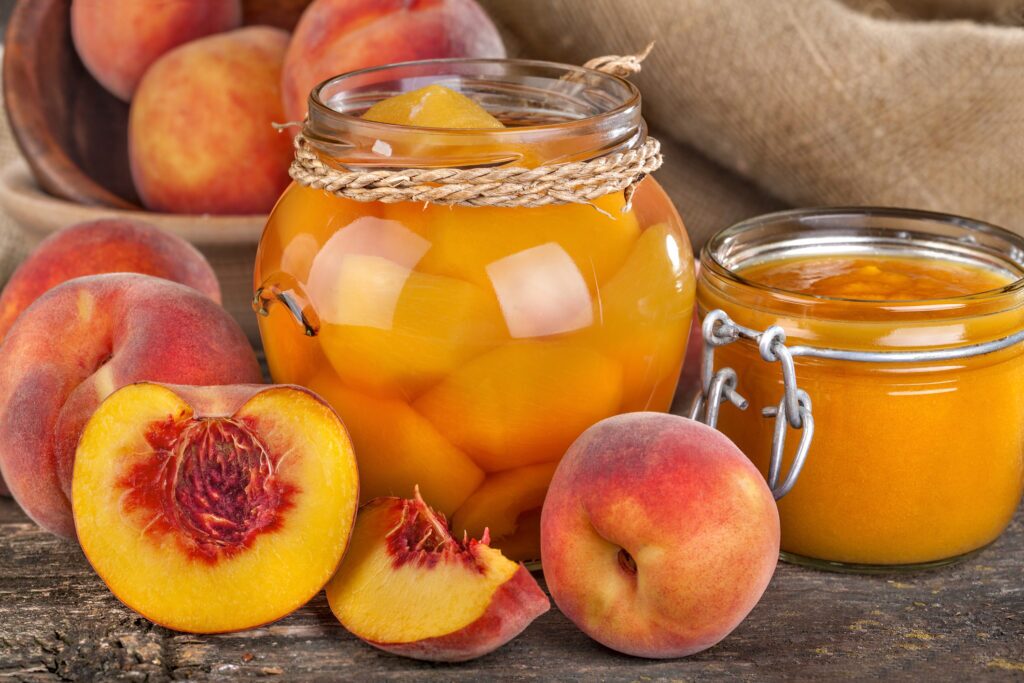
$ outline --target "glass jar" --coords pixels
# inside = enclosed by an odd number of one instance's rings
[[[859,571],[913,569],[949,563],[979,550],[995,540],[1013,517],[1024,487],[1024,282],[1024,239],[984,223],[946,215],[895,209],[828,209],[785,212],[752,219],[717,233],[702,251],[698,299],[700,316],[721,308],[734,323],[757,331],[780,325],[794,357],[796,382],[812,401],[814,434],[797,482],[780,502],[783,558],[826,568]],[[968,296],[918,300],[877,300],[814,295],[761,284],[743,276],[749,269],[784,258],[850,256],[927,259],[919,264],[954,263],[983,269],[1006,286]],[[784,385],[777,365],[764,362],[754,341],[740,340],[714,350],[715,367],[732,367],[738,376],[737,391],[751,403],[747,410],[723,403],[717,424],[764,472],[768,472],[775,421],[762,416],[761,407],[780,405]],[[783,471],[791,465],[798,440],[793,436],[786,442]]]
[[[603,196],[593,202],[532,208],[499,208],[354,201],[293,183],[272,212],[260,244],[255,274],[260,330],[273,380],[305,385],[327,398],[344,420],[356,445],[363,500],[382,495],[412,496],[414,486],[461,531],[478,536],[488,527],[494,545],[516,559],[539,558],[539,510],[557,462],[574,439],[591,424],[619,412],[669,409],[684,353],[694,298],[693,255],[680,218],[662,189],[649,177],[639,184],[628,209],[623,192]],[[312,91],[305,137],[325,163],[349,169],[526,166],[582,161],[639,147],[647,136],[637,89],[625,80],[590,69],[519,60],[433,60],[365,70],[332,79]],[[436,82],[472,97],[511,127],[482,130],[429,129],[364,121],[357,117],[375,102]]]

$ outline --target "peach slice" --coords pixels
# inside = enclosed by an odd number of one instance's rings
[[[540,513],[548,486],[557,466],[557,462],[550,462],[494,473],[461,505],[452,518],[452,528],[457,532],[464,531],[475,538],[489,530],[493,545],[510,558],[524,560],[540,558],[539,535]]]
[[[368,396],[343,386],[328,372],[314,378],[308,386],[326,399],[345,420],[355,446],[359,465],[363,501],[407,491],[418,485],[429,502],[447,515],[456,510],[483,481],[484,473],[468,456],[450,443],[431,423],[401,400]]]
[[[449,88],[436,84],[432,84],[416,90],[390,97],[371,106],[363,115],[363,119],[377,122],[434,128],[481,129],[504,128],[503,124],[472,99]]]
[[[75,523],[82,549],[98,574],[121,601],[156,623],[177,630],[200,633],[233,631],[277,620],[310,600],[336,571],[350,535],[358,499],[358,475],[350,441],[337,414],[313,393],[295,386],[240,385],[216,387],[192,387],[139,383],[115,391],[94,413],[83,432],[75,462],[72,494]]]
[[[361,509],[353,534],[351,546],[341,567],[325,589],[331,609],[342,625],[356,636],[385,651],[421,660],[455,662],[482,656],[508,642],[550,608],[550,602],[526,568],[503,557],[500,551],[489,547],[486,533],[481,541],[453,537],[443,515],[433,512],[416,493],[415,499],[376,498]]]
[[[594,345],[618,360],[624,367],[624,393],[621,411],[667,410],[672,400],[687,342],[694,301],[693,261],[685,241],[665,224],[659,224],[645,230],[619,271],[600,288],[600,325],[585,333],[594,335]]]
[[[317,307],[322,324],[319,335],[324,352],[342,381],[356,388],[386,396],[413,397],[475,356],[507,339],[504,323],[493,296],[477,286],[460,280],[418,272],[383,257],[356,254],[346,256],[336,267],[332,304]],[[323,292],[313,291],[309,294],[319,301]]]
[[[453,443],[467,453],[486,471],[497,471],[560,459],[566,449],[587,427],[617,411],[622,395],[622,372],[617,364],[591,349],[554,342],[524,341],[502,346],[464,365],[414,402],[413,407],[425,416]]]
[[[433,245],[418,267],[423,271],[464,279],[489,289],[492,279],[487,267],[493,263],[532,248],[552,243],[562,248],[574,263],[592,293],[622,265],[641,233],[634,213],[622,213],[625,198],[621,192],[596,199],[593,206],[573,204],[568,205],[514,209],[495,207],[455,207],[428,205],[425,209],[419,204],[406,202],[387,205],[384,214],[389,218],[405,222],[409,226],[424,226]]]

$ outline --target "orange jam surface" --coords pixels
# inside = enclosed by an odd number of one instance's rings
[[[812,398],[815,432],[806,465],[792,492],[780,500],[783,551],[816,559],[867,565],[922,564],[952,558],[987,545],[1005,528],[1019,503],[1024,482],[1024,363],[1020,345],[989,355],[931,363],[867,363],[796,357],[797,382]],[[737,284],[713,285],[703,279],[698,293],[702,311],[723,308],[737,323],[759,330],[782,323],[789,344],[884,351],[988,341],[1024,328],[1020,303],[981,310],[978,302],[934,308],[914,317],[891,309],[891,302],[954,298],[998,289],[1012,282],[1009,274],[947,260],[902,256],[835,255],[779,259],[737,271],[745,280],[796,293],[858,300],[819,302],[818,307],[772,299],[770,294]],[[766,473],[774,420],[760,416],[761,407],[778,405],[783,392],[779,364],[763,362],[752,344],[738,343],[716,350],[716,367],[732,366],[739,374],[738,391],[752,403],[745,412],[725,404],[719,426]],[[791,429],[787,433],[785,475],[801,434]]]
[[[516,559],[538,558],[539,510],[555,466],[569,445],[591,424],[619,412],[670,408],[687,339],[694,297],[692,254],[684,229],[665,194],[651,178],[640,185],[627,212],[622,192],[601,197],[592,206],[573,204],[532,208],[453,207],[418,203],[361,203],[293,184],[271,214],[257,260],[256,283],[269,303],[259,323],[273,380],[306,385],[332,403],[350,430],[358,460],[363,501],[381,495],[411,496],[417,484],[428,503],[448,516],[457,535],[464,530],[477,537],[488,527],[494,545]],[[380,122],[487,126],[490,115],[460,94],[432,87],[377,104],[367,114]],[[300,307],[316,334],[307,336],[277,294]]]
[[[888,256],[853,256],[835,255],[802,257],[775,260],[742,269],[740,275],[751,282],[800,294],[849,299],[885,301],[909,301],[952,298],[976,294],[1004,287],[1012,281],[1007,275],[985,268],[951,261],[912,257]]]

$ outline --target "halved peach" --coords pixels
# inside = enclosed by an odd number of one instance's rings
[[[622,396],[622,371],[617,363],[588,348],[551,341],[523,341],[506,344],[465,364],[415,401],[413,407],[431,421],[443,435],[468,454],[486,471],[497,471],[559,459],[571,443],[590,425],[617,412]]]
[[[325,354],[342,380],[351,386],[385,396],[413,397],[475,356],[508,338],[496,300],[487,291],[469,282],[415,271],[386,258],[358,254],[347,256],[337,264],[332,305],[318,307],[321,323],[319,336]]]
[[[503,557],[500,551],[489,547],[486,533],[481,541],[453,537],[443,515],[437,514],[417,494],[414,499],[376,498],[360,510],[347,556],[326,590],[331,609],[344,627],[367,643],[396,654],[429,661],[464,661],[489,653],[518,635],[535,619],[550,608],[550,602],[526,568]]]
[[[558,463],[550,462],[494,473],[461,505],[452,518],[452,527],[456,533],[463,531],[476,538],[488,530],[493,545],[501,550],[504,555],[513,559],[528,560],[540,558],[539,534],[540,514],[547,489]]]
[[[142,383],[118,389],[99,406],[84,430],[75,459],[72,494],[75,523],[83,551],[98,574],[121,601],[154,622],[176,630],[200,633],[239,630],[276,620],[309,601],[335,572],[349,540],[358,499],[358,476],[350,442],[338,415],[313,393],[295,386],[240,385],[217,387],[191,387]]]
[[[399,494],[418,485],[429,503],[448,515],[455,511],[483,481],[485,474],[468,456],[453,445],[425,418],[401,400],[369,396],[343,386],[328,368],[307,385],[327,400],[345,420],[356,450],[360,473],[362,500],[367,501],[375,497]]]

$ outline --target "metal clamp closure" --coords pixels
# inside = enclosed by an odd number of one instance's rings
[[[737,391],[738,380],[736,372],[729,367],[714,370],[714,349],[743,339],[756,343],[762,360],[780,363],[783,379],[784,393],[778,405],[762,408],[762,416],[775,418],[775,422],[767,482],[778,500],[792,489],[805,462],[814,431],[810,396],[796,385],[794,357],[818,358],[846,362],[894,363],[921,363],[947,361],[991,354],[1024,342],[1024,329],[994,340],[954,347],[923,350],[891,351],[865,351],[805,346],[785,346],[786,336],[781,327],[774,325],[761,332],[738,325],[722,310],[713,310],[705,316],[702,326],[704,345],[702,368],[702,390],[691,409],[690,417],[713,427],[717,425],[721,404],[726,400],[743,411],[749,404]],[[788,473],[780,485],[782,462],[788,428],[801,431],[800,441]]]
[[[762,360],[780,363],[783,379],[784,393],[778,405],[762,408],[762,416],[774,417],[775,421],[768,475],[768,484],[776,501],[792,489],[805,462],[814,431],[814,425],[810,396],[797,386],[793,354],[785,344],[786,336],[781,326],[771,326],[762,333],[736,324],[721,310],[713,310],[705,316],[702,326],[704,345],[701,375],[702,389],[691,410],[690,417],[716,428],[722,403],[727,400],[742,411],[748,407],[748,401],[737,392],[738,376],[732,368],[714,369],[714,353],[716,348],[744,339],[756,343]],[[789,470],[783,481],[779,483],[788,428],[801,431],[800,442]]]

